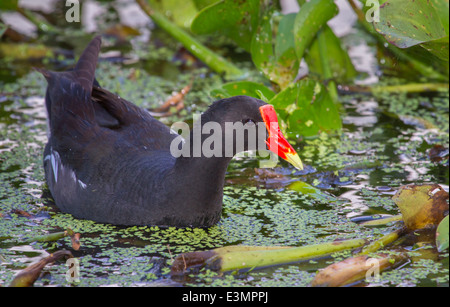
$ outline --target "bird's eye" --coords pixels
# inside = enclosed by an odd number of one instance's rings
[[[251,119],[244,119],[243,122],[244,125],[249,124],[253,125],[256,123]]]

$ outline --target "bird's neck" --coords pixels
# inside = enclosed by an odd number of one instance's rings
[[[184,143],[182,155],[176,159],[175,168],[174,173],[184,178],[179,178],[177,182],[181,182],[192,191],[191,195],[195,196],[199,201],[208,200],[216,204],[222,204],[223,190],[226,172],[228,166],[235,152],[226,154],[224,146],[225,146],[223,131],[208,131],[209,133],[201,133],[204,124],[198,126],[194,125]]]
[[[204,143],[205,138],[203,138],[197,142],[193,137],[191,132],[190,140],[186,140],[185,146],[190,146],[189,151],[185,151],[185,153],[190,153],[181,156],[176,159],[175,168],[179,174],[190,174],[190,178],[201,178],[205,184],[217,186],[221,188],[223,187],[226,171],[229,164],[232,159],[234,154],[229,155],[225,155],[224,149],[215,153],[209,152],[196,147]]]

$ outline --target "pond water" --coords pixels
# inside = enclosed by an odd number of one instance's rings
[[[175,278],[170,277],[170,264],[179,253],[239,244],[250,245],[300,246],[351,238],[375,239],[400,227],[398,223],[375,227],[365,227],[353,221],[355,217],[379,215],[395,215],[399,212],[391,197],[404,184],[438,183],[448,192],[449,179],[448,156],[448,92],[417,94],[394,93],[373,95],[346,93],[341,94],[344,128],[339,135],[322,134],[314,138],[299,140],[295,147],[306,166],[303,171],[297,171],[283,161],[272,169],[259,169],[257,158],[238,157],[233,160],[227,172],[222,220],[215,226],[207,229],[142,227],[122,227],[76,219],[55,209],[47,192],[42,166],[42,154],[46,139],[46,118],[44,102],[46,81],[26,63],[3,64],[0,97],[0,283],[7,286],[18,272],[49,253],[64,249],[70,250],[80,263],[80,282],[73,284],[66,282],[65,275],[68,268],[63,261],[47,266],[34,286],[101,286],[110,285],[135,286],[308,286],[318,269],[350,256],[351,252],[340,252],[325,258],[247,271],[220,274],[206,268]],[[149,51],[138,40],[128,52],[127,58],[144,58],[139,63],[104,57],[99,64],[97,76],[102,86],[146,108],[158,106],[174,91],[178,91],[192,82],[192,88],[185,98],[186,107],[180,114],[160,119],[169,124],[176,120],[192,121],[192,113],[204,110],[211,101],[209,92],[224,81],[203,67],[186,64],[183,53],[174,54],[168,46],[151,46]],[[380,280],[369,284],[373,286],[448,286],[448,253],[437,253],[431,241],[410,239],[402,246],[409,251],[411,260],[401,268],[383,273]],[[81,248],[74,251],[69,237],[51,242],[38,242],[32,238],[51,233],[65,231],[68,227],[81,234]],[[363,50],[357,55],[367,63],[376,63],[374,47],[356,44],[355,50]],[[292,184],[298,181],[305,182],[317,188],[315,193],[300,193]],[[238,52],[232,51],[244,69],[250,67],[247,58]],[[376,67],[372,67],[360,82],[377,76]],[[47,65],[64,68],[71,62],[64,59]],[[402,80],[382,76],[379,81],[391,84]],[[250,78],[261,78],[254,72],[250,71]],[[354,42],[359,37],[350,35],[348,41]],[[438,155],[430,155],[431,149],[438,149]],[[20,67],[19,76],[13,76]]]

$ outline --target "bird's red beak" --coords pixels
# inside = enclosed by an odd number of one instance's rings
[[[269,136],[266,142],[268,149],[276,154],[290,163],[299,170],[303,170],[303,165],[297,153],[283,135],[279,127],[277,115],[273,106],[268,104],[260,107],[260,111],[268,132],[269,132]]]

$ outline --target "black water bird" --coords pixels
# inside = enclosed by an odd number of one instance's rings
[[[57,72],[38,69],[49,82],[45,98],[49,125],[49,136],[44,152],[44,166],[47,184],[56,204],[61,210],[79,218],[120,225],[151,225],[185,227],[207,227],[219,222],[222,207],[224,180],[227,167],[232,157],[207,157],[203,154],[198,157],[174,157],[169,148],[177,136],[166,126],[151,116],[149,112],[102,88],[95,79],[95,71],[102,38],[98,36],[93,39],[82,54],[74,69],[69,71]],[[202,125],[208,122],[218,122],[223,129],[226,122],[240,122],[248,124],[264,123],[267,128],[259,138],[264,138],[268,148],[300,169],[302,165],[299,157],[280,132],[274,108],[260,100],[245,96],[237,96],[215,102],[201,115]],[[245,139],[244,150],[254,149]],[[195,145],[191,136],[184,145]]]

